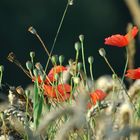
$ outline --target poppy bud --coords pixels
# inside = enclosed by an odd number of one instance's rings
[[[64,61],[64,57],[65,56],[61,55],[59,57],[59,62],[61,65]]]
[[[99,50],[99,54],[103,57],[105,57],[106,53],[104,48],[100,48]]]
[[[32,70],[33,65],[32,65],[31,61],[27,61],[26,64],[26,66],[28,70]]]
[[[80,42],[76,42],[74,46],[75,46],[75,50],[78,52],[79,51],[81,47]]]
[[[95,59],[91,56],[87,58],[89,59],[88,60],[89,64],[92,64],[94,60]]]
[[[33,58],[35,57],[35,52],[31,51],[30,53],[30,57]]]
[[[57,55],[53,55],[51,59],[52,63],[55,64],[56,64],[58,60],[58,56]]]
[[[34,34],[34,35],[38,33],[36,31],[32,26],[28,28],[28,31],[33,34]]]

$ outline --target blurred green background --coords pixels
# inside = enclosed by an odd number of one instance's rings
[[[31,34],[27,31],[29,26],[33,26],[37,31],[47,45],[49,50],[50,50],[58,27],[63,13],[67,2],[67,0],[5,0],[1,0],[0,4],[0,63],[5,66],[3,81],[16,86],[20,85],[25,86],[32,81],[16,66],[8,61],[6,58],[9,52],[13,51],[24,66],[25,66],[26,61],[30,59],[29,54],[30,51],[35,51],[36,55],[36,61],[40,61],[43,66],[45,66],[48,57],[36,37]],[[123,0],[74,0],[74,4],[69,7],[60,32],[53,54],[57,54],[59,55],[64,54],[66,58],[64,63],[67,63],[67,60],[71,58],[75,58],[74,44],[78,39],[79,34],[85,34],[85,49],[86,57],[91,55],[94,57],[94,61],[93,72],[96,79],[101,75],[111,73],[109,69],[102,58],[98,55],[98,49],[103,46],[107,52],[107,56],[118,74],[122,76],[122,72],[124,65],[125,61],[124,56],[125,51],[124,48],[119,49],[115,47],[104,46],[104,38],[113,34],[120,33],[125,34],[126,28],[128,22],[132,22],[130,14]],[[140,62],[136,61],[136,66],[138,66]]]

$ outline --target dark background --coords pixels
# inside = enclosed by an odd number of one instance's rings
[[[55,35],[67,2],[67,0],[5,0],[1,0],[0,3],[0,64],[4,65],[5,69],[4,74],[3,81],[16,86],[20,85],[25,86],[32,81],[16,66],[8,61],[6,58],[9,52],[13,51],[24,66],[25,66],[26,61],[30,59],[29,54],[30,51],[35,51],[36,55],[36,61],[40,61],[43,66],[45,66],[48,57],[35,36],[31,34],[27,31],[29,26],[33,26],[38,32],[48,47],[49,52],[50,51]],[[126,29],[127,23],[132,21],[129,11],[126,6],[123,0],[74,0],[74,5],[69,7],[60,32],[53,54],[57,54],[59,55],[64,54],[66,58],[64,63],[67,63],[67,60],[71,58],[75,58],[74,44],[78,39],[79,34],[85,34],[85,49],[86,57],[92,55],[94,58],[94,63],[93,70],[95,78],[97,78],[101,75],[111,73],[110,70],[98,53],[98,48],[104,47],[107,52],[107,56],[112,64],[116,72],[120,75],[122,75],[122,71],[124,67],[125,60],[124,57],[125,49],[107,46],[104,45],[104,38],[113,34],[119,33],[124,34],[126,33]],[[137,60],[136,63],[137,68],[140,64],[138,60],[138,52],[136,55]],[[137,49],[139,45],[137,40]]]

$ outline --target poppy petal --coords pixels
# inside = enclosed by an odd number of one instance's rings
[[[93,103],[94,104],[96,104],[97,101],[101,101],[105,99],[104,98],[108,95],[101,90],[97,90],[99,89],[95,90],[92,94],[91,92],[90,96]]]
[[[127,74],[126,72],[125,76],[132,79],[140,79],[140,68],[136,68],[138,69],[131,69],[127,70]]]

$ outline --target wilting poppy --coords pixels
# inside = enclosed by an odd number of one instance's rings
[[[125,76],[132,79],[140,79],[140,68],[136,68],[138,69],[131,69],[127,70],[127,74],[126,72]]]
[[[96,102],[104,100],[107,95],[106,93],[105,93],[101,90],[97,90],[99,89],[96,90],[92,93],[90,95],[91,100],[95,106]]]
[[[121,35],[119,34],[113,35],[107,38],[105,38],[105,44],[108,45],[120,47],[124,47],[128,45],[132,39],[136,36],[138,32],[138,28],[135,26],[125,35]]]

